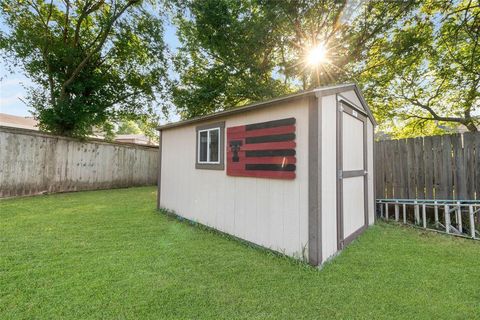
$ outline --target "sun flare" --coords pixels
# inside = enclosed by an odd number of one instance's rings
[[[324,63],[328,61],[327,56],[327,50],[324,44],[320,44],[315,47],[309,50],[307,57],[307,64],[312,66],[317,65]]]

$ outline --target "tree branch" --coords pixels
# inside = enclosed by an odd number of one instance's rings
[[[64,44],[66,44],[68,37],[69,18],[70,12],[70,1],[68,0],[63,0],[65,1],[66,9],[64,26],[64,30],[63,34]]]
[[[127,4],[120,10],[113,15],[101,37],[96,47],[92,50],[89,53],[80,63],[74,70],[71,74],[69,78],[62,84],[61,93],[62,98],[65,94],[66,88],[74,81],[76,77],[81,71],[94,54],[99,52],[103,46],[114,24],[119,17],[130,7],[136,3],[137,3],[141,0],[129,0]]]
[[[472,0],[470,0],[468,4],[464,7],[458,9],[451,12],[444,17],[441,22],[443,22],[451,16],[457,13],[464,12],[465,12],[465,14],[472,9],[480,7],[480,5],[472,5]]]
[[[33,9],[37,14],[38,19],[43,26],[44,30],[45,42],[43,48],[41,48],[41,53],[45,64],[47,68],[48,75],[48,79],[50,95],[50,102],[53,106],[55,104],[54,87],[53,71],[51,65],[49,61],[49,48],[51,39],[51,35],[50,30],[48,25],[53,11],[53,0],[51,0],[49,6],[48,14],[45,21],[42,16],[41,11],[34,2],[29,1],[27,2]]]
[[[104,4],[104,0],[102,0],[91,6],[92,2],[87,0],[78,19],[76,26],[74,38],[74,46],[77,47],[79,43],[80,33],[81,26],[84,20],[90,14],[97,10]]]

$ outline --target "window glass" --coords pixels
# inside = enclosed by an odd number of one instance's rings
[[[209,153],[209,162],[218,162],[219,160],[219,129],[214,129],[209,131],[210,138]]]
[[[199,161],[202,162],[207,162],[207,157],[208,135],[208,131],[200,131],[199,134]]]

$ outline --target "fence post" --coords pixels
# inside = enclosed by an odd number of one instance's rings
[[[449,234],[450,232],[450,219],[449,206],[450,205],[446,204],[444,206],[445,223],[446,233]]]
[[[461,213],[461,206],[459,200],[457,203],[457,211],[456,209],[457,215],[457,220],[458,228],[460,233],[463,233],[462,218]]]
[[[395,221],[398,222],[399,220],[399,209],[398,200],[397,203],[395,205]]]
[[[473,205],[469,205],[469,209],[470,223],[470,228],[472,240],[476,238],[475,231],[474,214]]]
[[[426,217],[426,204],[423,204],[422,207],[422,212],[423,228],[427,229],[425,228],[427,228]]]
[[[419,207],[419,206],[416,200],[415,199],[414,205],[415,203],[414,207],[415,221],[415,223],[416,225],[420,224]]]

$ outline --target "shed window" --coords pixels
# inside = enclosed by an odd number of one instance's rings
[[[221,122],[197,127],[197,142],[196,169],[206,169],[223,170],[224,168],[224,130],[224,122]]]
[[[207,157],[208,137],[208,131],[202,131],[200,132],[199,133],[199,162],[207,162]]]
[[[218,164],[220,156],[219,152],[220,152],[219,144],[220,128],[213,128],[210,129],[198,131],[198,136],[199,142],[198,141],[199,149],[198,147],[199,156],[198,154],[199,163],[205,163]]]

